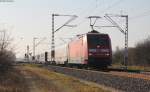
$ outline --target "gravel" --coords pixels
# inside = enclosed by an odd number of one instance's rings
[[[120,76],[112,75],[108,73],[101,72],[97,72],[86,70],[74,69],[61,67],[55,66],[50,66],[52,65],[45,67],[56,72],[62,73],[68,75],[82,79],[87,81],[91,81],[105,86],[114,88],[122,91],[129,92],[150,92],[150,80],[146,80],[138,78],[120,77],[122,76]]]

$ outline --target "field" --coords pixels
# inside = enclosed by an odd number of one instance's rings
[[[37,66],[33,65],[22,65],[20,66],[16,66],[15,69],[4,74],[1,74],[0,81],[0,92],[110,92],[105,90],[104,90],[98,86],[93,85],[93,84],[82,82],[79,80],[72,77],[67,76],[62,74],[56,73],[52,71],[48,71],[47,69],[41,68]]]

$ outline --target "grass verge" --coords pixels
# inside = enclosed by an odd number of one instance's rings
[[[137,71],[135,70],[143,71],[147,72],[148,70],[150,73],[150,67],[146,66],[148,67],[142,66],[127,66],[128,68],[128,70],[132,70],[135,71],[133,70]],[[114,64],[110,67],[113,68],[121,68],[123,66],[119,65],[116,65]]]

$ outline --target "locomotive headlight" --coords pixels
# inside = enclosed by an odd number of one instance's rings
[[[108,56],[111,54],[108,53],[104,55]]]
[[[101,49],[101,52],[105,52],[108,53],[109,51],[109,49]]]
[[[96,52],[98,50],[94,49],[89,49],[89,52]]]
[[[89,56],[92,56],[94,54],[90,53],[89,52]]]

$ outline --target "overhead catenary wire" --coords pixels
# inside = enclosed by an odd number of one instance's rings
[[[131,17],[128,18],[131,20],[133,20],[138,18],[142,18],[146,16],[149,16],[150,14],[150,10],[146,11],[143,11],[145,12],[141,13],[138,15]]]
[[[124,1],[122,0],[118,0],[111,5],[107,7],[107,8],[100,12],[101,13],[106,13],[106,12],[114,7],[115,7],[121,3],[122,2]]]
[[[96,0],[96,5],[94,6],[95,7],[89,10],[89,7],[88,9],[83,11],[82,14],[85,14],[85,16],[89,16],[89,14],[93,13],[96,9],[97,7],[98,9],[98,0]],[[121,0],[118,0],[118,1],[109,6],[104,10],[106,10],[113,7],[114,5],[115,7],[117,3],[117,6],[120,2],[121,4]],[[83,18],[85,19],[83,19],[78,23],[76,28],[74,29],[79,28],[79,26],[80,26],[88,19]],[[91,4],[90,2],[90,6],[93,6]],[[101,5],[103,5],[102,3]],[[93,4],[93,3],[92,2],[92,4]],[[87,11],[87,12],[86,13],[86,11]],[[80,14],[81,14],[81,13],[80,12]]]
[[[100,13],[103,13],[111,9],[115,6],[115,7],[120,4],[123,0],[119,0],[114,3],[106,8],[106,9],[103,10],[103,11],[100,11]],[[98,5],[96,4],[96,6],[92,9],[89,12],[87,15],[91,14],[92,12],[94,12],[96,9]],[[78,23],[78,26],[80,26],[82,23],[85,22],[86,20],[83,20],[82,21]],[[98,14],[99,12],[97,13]],[[96,2],[97,3],[97,2]]]
[[[137,14],[139,15],[129,17],[129,20],[132,21],[138,19],[143,18],[147,16],[150,16],[150,10],[146,10],[148,11],[145,11],[141,13]],[[123,20],[119,21],[119,23],[123,22],[121,21]]]
[[[87,8],[82,11],[77,15],[81,15],[79,16],[83,15],[82,16],[86,14],[87,15],[94,9],[91,9],[89,12],[89,8],[92,8],[93,4],[96,2],[94,1],[93,3],[93,0],[92,0],[89,4]],[[78,26],[79,26],[83,20],[84,21],[86,20],[82,19],[82,21],[78,23],[77,27]],[[77,18],[80,20],[81,17]],[[97,3],[97,0],[96,1]],[[94,8],[95,8],[95,7],[94,6]]]

